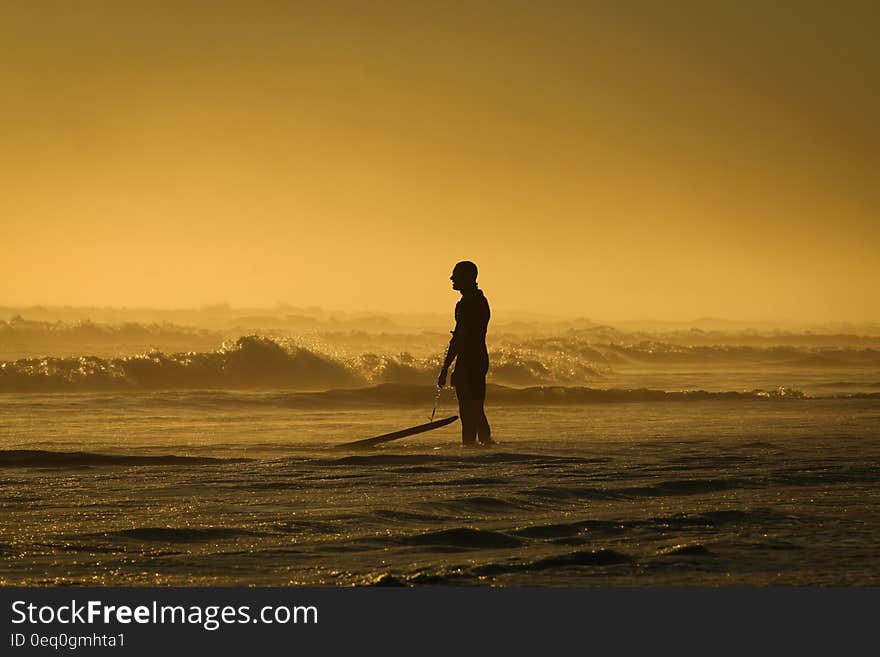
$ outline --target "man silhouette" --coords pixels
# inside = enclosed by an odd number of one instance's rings
[[[491,431],[484,409],[486,389],[486,376],[489,365],[488,353],[485,340],[490,314],[489,304],[476,282],[478,271],[476,265],[468,260],[455,264],[451,277],[453,289],[459,291],[461,296],[455,307],[456,324],[438,380],[438,387],[445,387],[450,364],[455,360],[455,369],[452,375],[452,383],[456,391],[462,428],[462,439],[465,446],[476,446],[478,436],[480,445],[492,445]]]

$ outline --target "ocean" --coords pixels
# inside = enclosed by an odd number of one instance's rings
[[[490,449],[466,449],[460,445],[459,423],[364,451],[332,449],[337,444],[427,422],[434,399],[430,385],[382,384],[334,392],[277,390],[80,390],[0,393],[0,582],[4,585],[476,585],[481,586],[880,585],[880,400],[876,392],[820,394],[839,387],[840,373],[803,376],[815,386],[809,393],[784,389],[714,392],[715,369],[700,392],[548,386],[521,388],[490,386],[486,409],[498,444]],[[448,390],[441,399],[437,418],[457,412]]]

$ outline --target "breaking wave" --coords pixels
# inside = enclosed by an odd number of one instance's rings
[[[94,356],[26,358],[0,363],[0,392],[61,392],[191,390],[228,390],[325,391],[322,398],[310,397],[310,402],[424,404],[426,383],[433,380],[440,366],[440,355],[416,357],[409,353],[349,355],[326,348],[310,348],[291,341],[251,335],[238,338],[213,351],[165,354],[161,350],[133,356],[106,358]],[[629,401],[680,401],[702,399],[797,397],[804,395],[790,388],[731,392],[696,390],[672,392],[647,389],[623,389],[583,387],[594,381],[601,381],[613,362],[697,358],[716,364],[721,357],[745,360],[757,358],[755,351],[762,351],[764,359],[780,358],[784,351],[790,363],[807,358],[805,352],[788,347],[777,350],[719,347],[661,348],[654,344],[635,347],[587,345],[572,338],[521,343],[515,348],[504,344],[491,354],[490,382],[494,384],[492,401],[504,403],[575,403]],[[879,351],[870,350],[839,352],[836,359],[860,360],[863,365],[879,360]],[[286,403],[303,403],[306,398],[288,397]],[[813,357],[830,360],[832,355],[813,353]]]
[[[309,390],[364,384],[364,379],[343,363],[302,348],[287,349],[271,339],[255,336],[245,336],[212,352],[188,352],[169,355],[156,351],[147,354],[128,357],[104,359],[99,357],[59,358],[52,357],[25,359],[0,364],[0,392],[47,392],[115,390],[291,388]]]
[[[0,363],[0,392],[50,392],[195,389],[273,389],[318,390],[359,387],[382,383],[415,384],[433,380],[440,366],[440,354],[418,358],[409,353],[386,354],[364,353],[353,355],[337,352],[325,345],[314,345],[310,348],[291,340],[251,335],[238,338],[215,351],[166,354],[155,350],[145,354],[111,358],[94,356],[26,358]],[[493,353],[490,380],[511,385],[584,382],[599,378],[599,370],[575,354],[547,353],[544,358],[514,349],[503,348]]]

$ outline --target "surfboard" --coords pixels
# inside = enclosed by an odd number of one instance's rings
[[[451,424],[457,420],[459,416],[453,416],[394,432],[373,437],[345,443],[334,446],[334,449],[354,449],[371,447],[375,445],[387,442],[439,428]]]

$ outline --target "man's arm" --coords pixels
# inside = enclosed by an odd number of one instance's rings
[[[477,310],[471,301],[463,298],[456,306],[456,326],[452,334],[437,385],[441,388],[445,386],[449,367],[467,344],[475,339],[479,318]]]
[[[455,314],[456,325],[449,343],[443,365],[438,380],[438,386],[442,388],[446,383],[449,368],[460,352],[468,331],[468,319],[469,315],[467,306],[464,299],[456,303]]]
[[[452,337],[447,348],[446,354],[438,380],[438,387],[445,387],[448,374],[448,370],[458,354],[459,347],[457,338],[458,322],[457,322],[455,331],[452,331]]]

